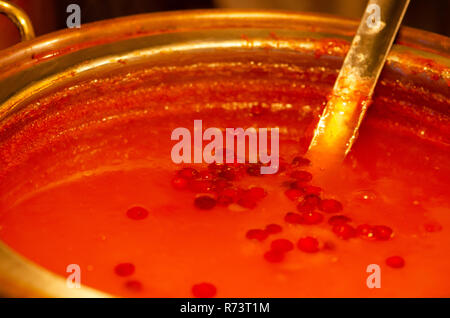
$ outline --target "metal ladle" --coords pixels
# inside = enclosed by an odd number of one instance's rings
[[[350,150],[357,137],[359,127],[370,104],[372,95],[376,84],[409,3],[409,0],[370,0],[367,6],[351,45],[322,115],[315,130],[314,135],[308,150],[307,155],[320,170],[325,170],[329,167],[341,163]]]

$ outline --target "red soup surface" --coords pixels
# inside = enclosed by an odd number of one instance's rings
[[[77,84],[40,99],[0,125],[0,238],[18,252],[49,270],[66,277],[68,264],[78,264],[81,269],[81,283],[119,296],[140,297],[366,297],[450,296],[449,117],[438,112],[449,108],[448,97],[387,78],[379,82],[374,102],[362,126],[358,140],[344,164],[332,172],[333,178],[319,184],[315,179],[316,173],[304,154],[337,72],[317,67],[304,68],[283,64],[223,63],[147,69]],[[175,164],[171,159],[171,132],[179,126],[193,131],[193,122],[202,119],[203,128],[280,127],[280,171],[273,175],[260,175],[260,164]],[[376,279],[379,288],[371,288]]]

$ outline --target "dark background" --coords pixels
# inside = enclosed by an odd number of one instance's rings
[[[95,21],[122,16],[149,12],[205,8],[259,8],[328,13],[356,19],[360,18],[367,2],[366,0],[192,0],[188,1],[178,0],[10,0],[23,8],[29,14],[34,26],[37,35],[43,34],[66,27],[66,19],[68,15],[66,11],[67,6],[72,3],[80,4],[81,10],[81,24]],[[450,0],[412,0],[404,21],[405,25],[450,36]],[[8,46],[18,41],[18,33],[13,25],[0,14],[0,48]]]

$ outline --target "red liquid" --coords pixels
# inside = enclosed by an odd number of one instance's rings
[[[432,114],[424,105],[437,109],[448,109],[448,99],[414,90],[386,79],[378,88],[375,102],[362,126],[361,134],[347,162],[334,173],[340,177],[322,185],[321,201],[313,202],[310,213],[305,212],[304,192],[318,193],[313,172],[301,159],[295,159],[300,166],[290,165],[294,158],[304,153],[335,76],[331,71],[255,65],[217,66],[184,69],[144,71],[125,77],[120,76],[76,86],[39,101],[40,107],[27,113],[22,112],[1,126],[0,149],[1,178],[0,191],[0,238],[23,255],[54,272],[67,277],[66,268],[69,264],[81,265],[81,283],[120,296],[181,297],[342,297],[450,296],[450,239],[448,117]],[[276,175],[254,176],[244,166],[236,170],[237,180],[231,181],[233,187],[244,190],[259,186],[267,194],[249,203],[246,196],[228,205],[197,203],[196,192],[171,183],[181,167],[172,163],[170,133],[177,127],[193,128],[193,119],[203,119],[203,127],[280,127],[280,156],[288,163],[287,170]],[[366,284],[368,264],[378,264],[381,268],[381,289],[369,289]],[[300,182],[299,192],[289,190],[293,181],[306,175],[296,170],[312,172],[313,180]],[[198,171],[208,171],[207,165],[191,164]],[[230,81],[226,74],[231,68],[237,73]]]

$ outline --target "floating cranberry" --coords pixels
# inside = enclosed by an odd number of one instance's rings
[[[187,179],[191,179],[195,178],[198,174],[198,171],[192,168],[184,168],[180,170],[179,170],[177,174],[177,176]]]
[[[290,212],[286,214],[284,220],[288,223],[295,224],[299,224],[303,222],[303,220],[302,215],[301,215],[297,213]]]
[[[378,226],[374,226],[374,234],[376,239],[379,240],[388,240],[392,237],[393,233],[393,231],[390,227],[382,225],[376,225]]]
[[[338,224],[333,226],[333,232],[339,237],[343,239],[347,239],[352,238],[356,236],[356,230],[351,226],[345,223],[343,224]]]
[[[285,191],[285,194],[290,200],[295,201],[296,201],[304,195],[304,192],[302,190],[298,189],[289,189]]]
[[[305,238],[300,238],[297,244],[297,246],[301,251],[309,253],[314,253],[319,251],[319,244],[318,240],[312,237],[303,237]]]
[[[300,170],[296,170],[298,171],[293,171],[290,175],[290,176],[298,181],[304,182],[308,182],[312,180],[312,174],[306,171]]]
[[[199,173],[198,177],[203,180],[212,180],[214,178],[214,174],[211,172],[207,170],[204,170]]]
[[[217,292],[216,288],[213,284],[204,282],[205,283],[201,283],[193,285],[192,289],[192,293],[194,297],[201,298],[211,298],[215,296]]]
[[[304,188],[308,185],[304,182],[300,181],[294,181],[290,183],[289,182],[289,187],[292,189],[296,189],[300,190],[304,192]]]
[[[336,216],[331,216],[328,221],[328,222],[330,225],[334,225],[343,224],[351,221],[352,220],[348,217],[343,215],[334,215]]]
[[[282,231],[282,227],[280,225],[276,224],[269,224],[268,226],[267,224],[265,231],[269,234],[276,234],[281,232]]]
[[[370,239],[368,240],[376,239],[375,234],[375,227],[372,226],[368,224],[364,224],[357,226],[356,231],[357,235],[365,239]]]
[[[312,211],[314,212],[306,212],[302,213],[302,223],[305,224],[309,225],[318,224],[322,222],[323,220],[323,215],[320,213],[316,212]]]
[[[263,199],[267,194],[263,188],[259,187],[253,187],[246,191],[245,195],[249,196],[250,197],[254,200],[257,201]]]
[[[403,258],[399,256],[391,256],[386,259],[386,264],[391,267],[394,268],[400,268],[404,267],[405,263],[405,262]]]
[[[189,187],[191,191],[198,193],[206,193],[212,191],[213,187],[213,182],[208,180],[191,180],[189,183]]]
[[[274,250],[282,252],[286,252],[291,251],[294,247],[294,245],[290,240],[286,239],[277,239],[271,242],[271,249]]]
[[[315,210],[318,205],[319,205],[321,200],[318,196],[314,195],[307,195],[309,196],[305,196],[302,202],[300,202],[297,206],[297,210],[300,212],[311,212]]]
[[[321,194],[322,190],[320,187],[308,185],[304,187],[304,191],[306,195],[312,195],[319,196]]]
[[[124,277],[132,275],[135,271],[135,266],[131,263],[121,263],[117,265],[116,266],[114,270],[115,272],[118,276]]]
[[[234,181],[237,177],[236,173],[232,168],[228,167],[226,167],[226,168],[219,172],[218,175],[220,177],[226,180],[230,181]]]
[[[282,261],[283,261],[285,254],[284,256],[284,252],[276,250],[270,250],[264,254],[264,258],[268,261],[272,263],[278,263]]]
[[[172,179],[172,185],[175,189],[180,190],[186,189],[189,183],[187,179],[182,177],[176,177]]]
[[[266,239],[268,235],[268,234],[265,230],[257,229],[250,229],[246,234],[246,238],[250,239],[254,239],[260,241],[262,241]]]
[[[140,220],[144,219],[148,216],[149,212],[145,208],[137,206],[136,206],[129,209],[128,209],[126,213],[129,218],[135,220]]]
[[[140,281],[134,280],[130,280],[125,283],[125,287],[130,290],[136,292],[141,291],[142,289],[142,283]]]
[[[195,197],[194,204],[195,206],[200,209],[205,210],[209,210],[215,207],[215,206],[217,202],[213,197],[207,196],[200,196],[196,198]]]
[[[319,209],[324,212],[329,213],[338,213],[342,211],[343,210],[343,206],[342,205],[339,201],[332,199],[323,199],[325,200],[321,200],[319,204]]]
[[[295,156],[292,161],[292,165],[297,166],[305,166],[310,165],[310,160],[300,156]]]

